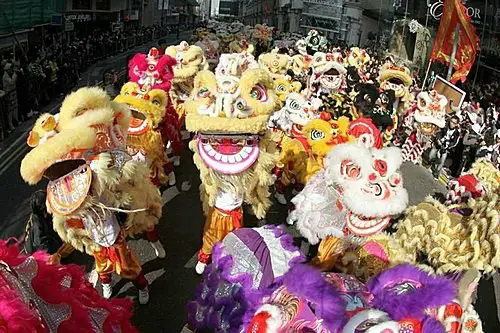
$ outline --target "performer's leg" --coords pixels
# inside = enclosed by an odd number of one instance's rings
[[[111,284],[112,280],[112,274],[115,270],[115,264],[109,257],[109,252],[107,248],[102,248],[101,252],[96,252],[93,254],[95,261],[95,269],[98,275],[98,279],[101,283],[103,291],[103,297],[107,299],[111,298],[112,294],[112,288]]]
[[[233,215],[222,214],[218,209],[212,207],[206,219],[203,236],[203,242],[202,247],[198,254],[198,262],[195,269],[198,274],[202,274],[209,262],[211,257],[213,247],[218,241],[222,241],[226,235],[242,225],[242,209],[235,210]]]
[[[107,299],[110,299],[112,295],[112,288],[111,284],[112,280],[112,274],[110,273],[98,273],[99,279],[101,283],[103,291],[103,297]]]
[[[165,258],[166,256],[166,252],[164,248],[159,239],[158,234],[156,227],[154,227],[154,228],[146,232],[146,237],[147,239],[150,243],[154,250],[157,257],[160,258]]]
[[[276,199],[280,204],[285,205],[288,203],[284,194],[286,188],[290,182],[288,179],[286,172],[281,168],[275,168],[274,173],[276,177],[275,186],[275,195],[274,195]]]
[[[148,282],[145,278],[139,260],[129,248],[124,237],[121,234],[112,249],[114,251],[115,271],[121,277],[132,281],[138,289],[139,295],[139,304],[147,304],[149,300],[149,293]]]

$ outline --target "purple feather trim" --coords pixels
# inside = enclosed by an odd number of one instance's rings
[[[428,308],[436,308],[450,303],[456,296],[456,287],[453,282],[444,277],[432,276],[425,272],[411,265],[406,264],[396,266],[382,273],[365,283],[374,296],[373,306],[388,313],[393,319],[398,320],[405,318],[414,318],[422,320],[425,315],[424,310]],[[389,288],[405,282],[412,284],[420,284],[420,287],[403,293],[399,295]]]
[[[232,257],[224,254],[222,243],[218,243],[213,247],[212,262],[206,269],[204,275],[203,282],[197,287],[195,299],[187,304],[188,320],[190,324],[196,329],[211,329],[217,332],[237,333],[241,331],[241,328],[245,321],[250,321],[260,304],[260,300],[269,293],[253,289],[253,278],[251,274],[247,273],[231,276],[231,271],[234,262]],[[216,297],[215,292],[220,284],[232,285],[231,294]],[[221,322],[226,323],[230,328],[221,327]]]
[[[297,265],[290,270],[285,276],[283,284],[289,292],[306,300],[311,303],[316,314],[323,322],[326,328],[333,332],[341,329],[345,323],[345,310],[346,304],[337,290],[334,286],[326,281],[320,271],[307,265]]]
[[[424,320],[422,322],[422,333],[446,333],[445,327],[443,326],[441,322],[434,318],[429,316],[426,316]]]

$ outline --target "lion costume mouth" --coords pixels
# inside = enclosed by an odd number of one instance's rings
[[[128,135],[131,135],[136,136],[141,135],[147,132],[149,128],[149,123],[145,115],[140,112],[136,109],[132,107],[130,107],[131,111],[131,116],[129,124],[128,133]]]
[[[231,135],[209,134],[200,134],[197,143],[199,153],[202,160],[207,166],[215,171],[225,174],[231,175],[240,173],[252,167],[257,160],[260,154],[259,141],[259,137],[251,135]]]
[[[347,228],[354,234],[358,236],[370,236],[375,234],[385,229],[391,220],[390,216],[379,218],[374,218],[357,215],[351,212],[347,214],[346,224]]]

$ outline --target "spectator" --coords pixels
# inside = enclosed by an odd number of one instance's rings
[[[435,140],[429,156],[429,160],[430,160],[434,178],[438,179],[441,171],[444,165],[448,155],[454,148],[458,145],[460,137],[459,124],[459,117],[455,115],[451,117],[449,124],[438,134]]]
[[[5,91],[7,100],[7,124],[10,131],[14,130],[14,123],[18,124],[18,102],[16,88],[17,75],[14,71],[13,65],[11,63],[7,63],[4,68],[3,81],[3,90]]]

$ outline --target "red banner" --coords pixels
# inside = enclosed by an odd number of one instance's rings
[[[467,14],[467,10],[460,0],[444,0],[443,9],[443,14],[441,18],[439,28],[435,39],[431,57],[431,61],[437,61],[449,64],[455,39],[455,31],[458,24],[459,30],[459,38],[457,50],[453,65],[455,72],[450,80],[453,84],[460,80],[464,83],[470,70],[475,61],[476,55],[479,49],[479,38],[472,23],[470,18]]]

